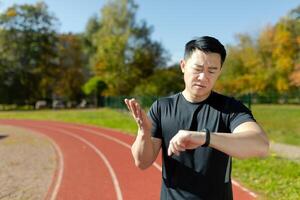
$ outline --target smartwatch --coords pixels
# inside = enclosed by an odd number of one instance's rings
[[[205,128],[201,130],[204,132],[205,132],[205,143],[200,147],[208,147],[210,143],[210,133],[209,129]]]

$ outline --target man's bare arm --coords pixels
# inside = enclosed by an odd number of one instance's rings
[[[259,125],[255,122],[245,122],[234,129],[233,134],[223,133],[215,133],[211,135],[211,141],[210,146],[219,150],[229,155],[240,159],[254,157],[264,157],[268,155],[269,147],[269,141],[265,133]]]
[[[161,141],[160,139],[151,137],[151,122],[146,114],[141,108],[138,102],[134,99],[125,99],[125,103],[132,114],[138,126],[138,131],[136,139],[131,148],[131,150],[135,163],[135,165],[141,169],[145,169],[152,165],[152,164],[156,159],[158,154],[161,147]]]
[[[259,125],[255,122],[245,122],[235,128],[232,134],[224,133],[211,133],[210,146],[231,156],[242,159],[252,157],[264,157],[268,155],[269,147],[269,141],[265,133]],[[198,147],[204,144],[205,140],[205,133],[201,132],[189,131],[181,130],[171,139],[168,151],[169,155],[173,154],[178,154],[186,149],[193,149]]]

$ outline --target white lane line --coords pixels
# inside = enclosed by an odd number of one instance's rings
[[[85,128],[79,126],[79,127],[71,125],[63,125],[62,127],[66,127],[73,128],[79,130],[83,130],[87,132],[91,133],[95,135],[103,137],[107,139],[115,142],[129,149],[131,149],[131,146],[127,143],[126,143],[119,139],[115,137],[105,134],[104,133],[95,131],[91,129]],[[162,171],[162,167],[156,162],[155,163],[154,161],[153,166],[156,168],[160,171]],[[59,126],[61,127],[61,125]]]
[[[61,132],[65,134],[75,138],[81,141],[87,145],[94,150],[97,154],[103,160],[105,164],[108,169],[113,181],[113,183],[117,197],[118,200],[123,200],[122,194],[118,180],[116,174],[113,169],[105,155],[96,147],[91,143],[85,139],[71,132],[63,130],[56,128],[49,128],[47,127],[34,125],[33,127],[42,128],[50,130],[54,130],[58,132]]]
[[[29,131],[33,134],[37,135],[40,137],[45,137],[47,141],[48,139],[56,152],[56,154],[58,157],[58,164],[56,169],[54,170],[56,171],[54,175],[50,184],[50,187],[51,187],[53,183],[53,191],[48,191],[46,198],[50,200],[55,200],[57,196],[59,188],[61,184],[64,171],[64,157],[62,152],[60,148],[53,139],[48,136],[45,134],[36,130],[33,130],[22,125],[8,125],[14,128],[17,126],[18,128],[22,129],[26,129],[26,130],[30,129]],[[47,198],[49,193],[51,193],[51,197]],[[57,172],[57,177],[56,175]],[[48,188],[50,189],[52,188]]]
[[[245,192],[252,196],[252,197],[257,198],[258,196],[254,193],[242,186],[237,182],[233,180],[232,181],[233,185],[234,185],[240,188]]]
[[[76,129],[81,130],[83,130],[90,133],[103,137],[110,140],[122,145],[123,146],[127,148],[131,149],[131,146],[127,143],[126,143],[115,137],[105,134],[101,132],[96,131],[92,129],[81,127],[81,126],[76,124],[74,125],[65,124],[63,125],[60,124],[59,126],[67,127]],[[250,195],[255,198],[257,198],[257,195],[249,190],[242,186],[238,183],[236,181],[232,180],[232,184],[238,187],[242,190]],[[154,162],[153,165],[156,168],[161,172],[162,171],[162,167],[156,162]]]
[[[51,138],[45,135],[48,139],[52,141],[52,145],[53,145],[58,155],[59,160],[58,163],[58,174],[56,180],[54,184],[54,188],[49,199],[51,200],[55,200],[57,196],[59,188],[61,184],[63,175],[64,167],[64,158],[60,148],[58,146]],[[50,190],[49,192],[51,192]]]

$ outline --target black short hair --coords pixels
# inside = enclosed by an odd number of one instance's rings
[[[225,60],[226,56],[226,52],[225,48],[216,38],[209,36],[201,36],[203,37],[198,37],[186,43],[185,47],[184,58],[186,60],[189,58],[196,49],[209,53],[209,52],[213,53],[217,53],[220,54],[221,58],[221,66],[222,66]]]

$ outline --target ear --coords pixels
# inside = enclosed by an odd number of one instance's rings
[[[185,64],[186,64],[184,59],[181,59],[180,62],[180,66],[182,73],[185,73]]]

